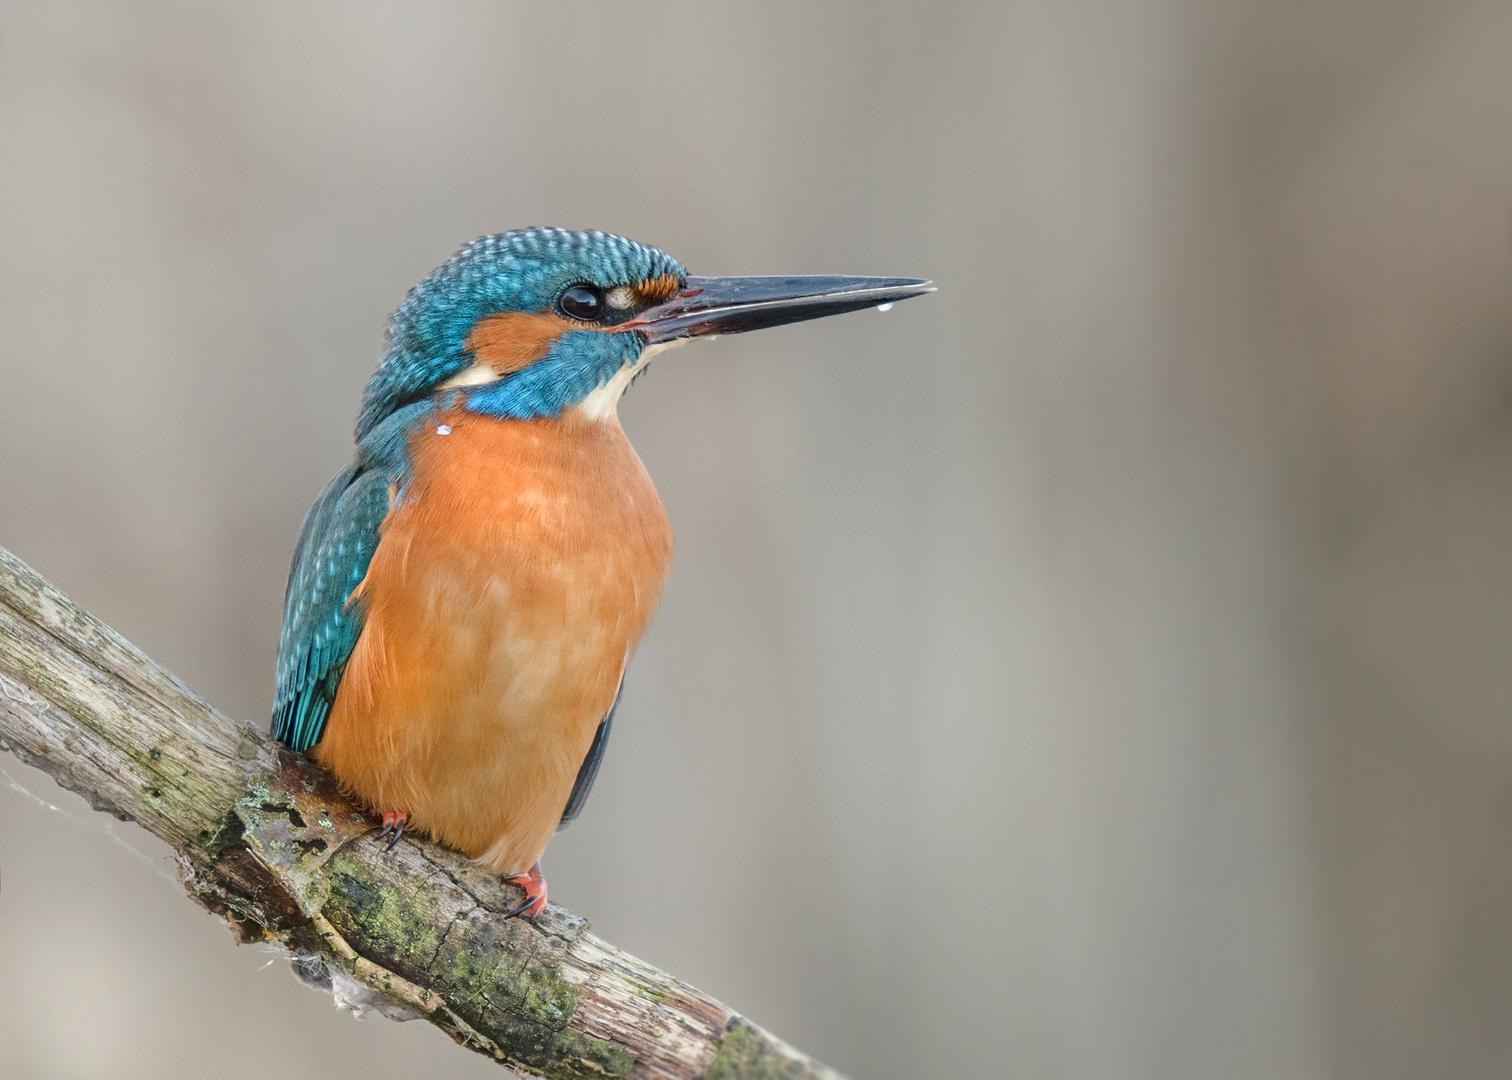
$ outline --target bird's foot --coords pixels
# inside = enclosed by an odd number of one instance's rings
[[[528,872],[506,878],[507,881],[522,888],[525,895],[523,901],[505,914],[504,918],[511,918],[525,913],[532,920],[538,917],[547,905],[547,885],[542,874],[540,863],[536,862]]]
[[[379,842],[391,835],[386,849],[391,851],[398,843],[408,822],[408,815],[406,811],[400,810],[387,810],[382,812],[381,817],[382,829],[378,836]]]

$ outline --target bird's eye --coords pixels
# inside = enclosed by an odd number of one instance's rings
[[[558,306],[562,313],[572,318],[587,321],[597,320],[602,313],[604,306],[604,296],[601,290],[594,286],[578,284],[568,287],[559,297]]]

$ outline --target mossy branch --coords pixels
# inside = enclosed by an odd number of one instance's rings
[[[407,836],[391,853],[378,843],[374,826],[315,764],[272,743],[257,729],[229,720],[111,629],[78,607],[15,557],[0,547],[0,748],[45,771],[100,810],[139,823],[176,849],[183,883],[197,901],[226,920],[239,941],[274,941],[290,949],[299,974],[392,1016],[421,1015],[465,1045],[519,1070],[547,1077],[830,1078],[838,1076],[703,994],[595,937],[583,919],[553,904],[536,923],[502,917],[520,898],[519,890],[446,848]]]

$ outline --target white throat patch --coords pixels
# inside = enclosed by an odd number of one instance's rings
[[[622,367],[610,379],[593,391],[572,409],[585,419],[597,421],[616,415],[618,402],[630,385],[635,376],[644,369],[653,357],[674,346],[679,345],[690,339],[684,338],[649,346],[643,349],[636,362]]]

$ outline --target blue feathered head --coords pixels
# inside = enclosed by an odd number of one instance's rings
[[[424,397],[473,366],[475,359],[468,343],[482,319],[507,313],[550,313],[571,302],[573,286],[589,286],[600,296],[658,281],[680,287],[688,273],[679,262],[658,249],[610,233],[532,227],[483,237],[467,245],[414,288],[391,318],[384,357],[367,387],[357,426],[358,441],[395,409]],[[595,330],[563,334],[563,371],[549,370],[513,380],[512,395],[529,403],[518,408],[558,413],[581,382],[598,378],[597,368],[623,361],[622,350],[632,362],[642,343],[635,334],[602,334],[613,327],[600,321]],[[665,288],[653,298],[664,298]]]

